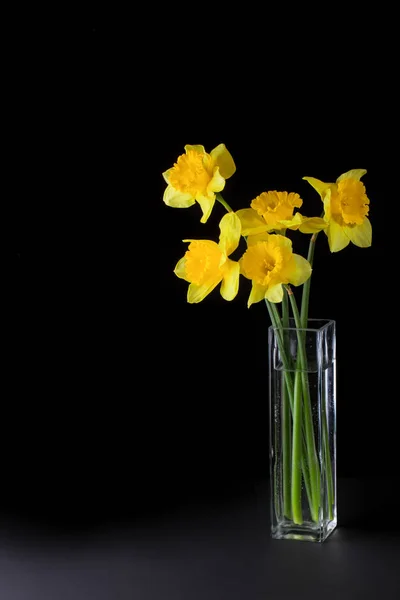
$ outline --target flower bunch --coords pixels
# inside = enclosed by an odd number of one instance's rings
[[[229,212],[220,221],[220,237],[218,243],[208,240],[183,240],[190,244],[184,256],[175,267],[175,274],[189,283],[187,298],[189,303],[199,303],[221,283],[220,292],[225,301],[234,299],[238,291],[240,274],[252,281],[252,287],[247,306],[265,299],[273,304],[282,302],[284,295],[284,287],[289,285],[300,286],[310,278],[312,270],[312,255],[307,260],[298,254],[293,253],[292,242],[286,235],[287,230],[298,230],[304,234],[311,234],[311,252],[318,233],[323,230],[327,236],[331,252],[342,250],[351,242],[360,247],[371,246],[372,230],[368,217],[369,203],[364,184],[359,180],[367,171],[360,169],[351,170],[338,177],[335,183],[325,183],[312,177],[304,177],[319,194],[323,203],[323,216],[306,217],[299,211],[304,203],[298,193],[282,191],[264,191],[250,202],[250,207],[234,211],[221,196],[226,180],[234,174],[236,169],[234,160],[223,143],[207,153],[202,145],[185,145],[185,151],[171,168],[162,174],[167,184],[163,199],[168,206],[179,208],[188,208],[198,202],[202,211],[201,223],[206,223],[217,199]],[[241,235],[246,239],[247,249],[237,262],[227,257],[238,248]]]
[[[175,267],[175,275],[189,283],[187,298],[189,303],[199,303],[219,285],[222,297],[229,302],[238,294],[240,275],[250,280],[252,284],[247,307],[264,299],[275,332],[280,355],[284,367],[281,399],[283,459],[282,475],[283,515],[295,525],[303,524],[302,495],[302,481],[306,490],[311,520],[319,524],[323,502],[327,507],[327,518],[333,522],[335,501],[334,477],[329,447],[328,418],[321,408],[322,426],[320,430],[313,423],[311,395],[306,352],[306,336],[311,278],[316,239],[321,231],[325,232],[331,252],[338,252],[351,243],[363,248],[371,246],[372,230],[368,215],[370,202],[361,179],[366,172],[362,169],[351,170],[339,176],[335,183],[326,183],[309,176],[303,177],[318,193],[322,201],[321,216],[307,216],[302,213],[303,201],[298,193],[283,191],[263,191],[244,208],[234,211],[221,195],[227,180],[235,173],[236,167],[231,155],[223,143],[207,153],[203,146],[185,146],[185,154],[180,155],[175,164],[162,175],[168,184],[164,194],[164,204],[177,208],[187,208],[198,202],[202,211],[201,223],[206,223],[217,200],[227,212],[219,222],[220,233],[218,242],[206,239],[182,241],[190,245]],[[293,245],[286,233],[291,230],[311,235],[307,259],[293,252]],[[297,355],[293,365],[289,335],[289,305],[291,309],[297,336]],[[291,286],[303,286],[302,301],[299,311]],[[247,246],[240,259],[234,260],[231,256],[238,248],[242,236]],[[317,447],[322,441],[325,464],[321,464]],[[278,514],[280,504],[276,499],[275,509]]]

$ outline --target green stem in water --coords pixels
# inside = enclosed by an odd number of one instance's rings
[[[292,404],[293,426],[292,461],[291,484],[291,492],[292,518],[294,522],[300,526],[303,522],[303,513],[301,503],[301,476],[303,456],[302,435],[302,408],[301,385],[300,373],[296,370]],[[278,312],[273,303],[267,303],[267,307],[271,306],[270,314],[272,314],[271,320],[276,322],[279,317]],[[283,341],[283,336],[281,330],[281,345],[284,346]],[[283,357],[281,352],[282,362],[288,362]],[[311,489],[311,501],[310,508],[312,505],[312,486]],[[303,472],[305,476],[306,468]]]
[[[326,485],[329,507],[329,518],[333,519],[332,506],[334,501],[333,480],[331,460],[329,445],[329,439],[327,421],[327,417],[325,405],[323,405],[321,413],[322,425],[323,446],[326,468]],[[300,321],[301,319],[302,328],[306,329],[308,326],[309,302],[311,282],[311,277],[304,283],[303,289]],[[314,257],[316,241],[319,232],[315,232],[311,237],[309,247],[307,259],[312,268]]]
[[[283,493],[284,515],[292,520],[291,499],[291,415],[289,401],[287,395],[286,383],[282,380],[282,451],[283,473]],[[282,302],[282,322],[283,328],[289,328],[289,314],[288,297],[285,290]],[[284,344],[285,352],[288,352],[288,339],[287,332],[284,335]]]
[[[294,523],[298,524],[302,524],[303,520],[301,502],[301,472],[302,450],[301,439],[302,441],[302,406],[301,381],[300,374],[297,370],[295,374],[294,392],[293,425],[292,477],[291,486],[291,496],[293,519]]]
[[[271,303],[266,300],[266,304],[269,314],[272,325],[277,332],[277,339],[279,351],[282,359],[284,372],[284,376],[289,396],[290,403],[293,404],[293,382],[289,371],[290,369],[290,365],[285,351],[281,320],[280,319],[278,312],[274,303]]]
[[[229,205],[223,198],[221,194],[218,192],[217,191],[216,196],[217,201],[221,203],[225,208],[228,212],[234,212],[232,208]]]
[[[290,416],[289,409],[294,413],[294,391],[292,378],[289,371],[290,367],[284,345],[284,340],[282,334],[282,324],[277,310],[274,304],[266,301],[273,327],[278,331],[278,344],[284,367],[284,378],[287,389],[283,392],[286,396],[286,391],[289,397],[289,408],[286,401],[284,404],[284,422],[283,426],[287,434],[289,430],[289,444],[286,445],[285,453],[287,457],[293,454],[290,445]],[[302,440],[300,431],[299,441],[303,440],[303,452],[300,444],[300,450],[298,450],[308,498],[310,506],[312,506],[312,492],[309,471],[305,458],[307,444],[304,438]],[[234,211],[227,202],[223,199],[222,195],[218,191],[216,198],[224,207],[229,213]],[[291,478],[291,474],[288,466],[285,470],[286,476],[284,476],[286,484]],[[300,516],[302,523],[301,496],[297,508],[297,515]],[[289,506],[286,505],[288,517],[291,513]],[[288,314],[288,306],[287,309],[283,308],[284,313]],[[300,490],[301,488],[301,471],[300,473]],[[287,492],[284,497],[289,497]],[[284,385],[281,390],[285,390]],[[286,442],[288,437],[286,434]]]
[[[281,341],[280,353],[284,364],[284,377],[289,400],[290,408],[294,417],[295,408],[294,401],[296,386],[293,390],[293,382],[288,370],[290,366],[287,360],[284,345],[284,341],[282,336]],[[301,466],[306,487],[307,494],[310,506],[312,506],[312,492],[310,478],[306,462],[304,459],[304,451],[308,444],[303,438],[303,454],[301,444],[297,450],[298,459],[300,455]],[[272,323],[275,329],[279,328],[280,332],[282,325],[276,308],[273,304],[266,301]],[[290,414],[288,414],[288,410],[284,411],[284,429],[286,433],[289,426],[289,441],[290,439]],[[229,212],[234,212],[228,203],[223,199],[222,195],[218,192],[216,198],[224,207]],[[301,494],[296,508],[297,516],[301,519],[299,523],[302,523]],[[311,262],[313,258],[315,241],[317,233],[312,236],[313,242],[312,247],[310,243],[309,257],[312,248]],[[307,306],[307,317],[308,315],[309,290],[310,280],[309,277],[308,294],[304,306]],[[289,444],[286,448],[286,456],[293,455]],[[286,475],[285,482],[290,481],[290,471],[285,470]],[[296,440],[296,444],[300,444],[301,435],[297,435]],[[269,306],[274,307],[275,315],[273,316]],[[290,515],[290,510],[287,505],[287,514]],[[300,493],[301,491],[301,471],[300,473]],[[284,406],[287,410],[287,402],[284,402]],[[286,390],[284,385],[281,390]],[[288,497],[287,492],[284,497]],[[278,344],[279,342],[279,334],[278,336]],[[298,374],[296,372],[296,380]],[[293,505],[293,497],[292,499],[292,507]]]
[[[322,408],[321,412],[322,424],[323,449],[325,461],[325,471],[326,485],[328,505],[328,515],[330,520],[334,519],[333,518],[333,505],[334,501],[333,480],[332,469],[330,457],[329,436],[328,432],[327,417],[325,402],[325,398],[322,399]]]
[[[272,325],[275,329],[278,346],[283,365],[283,372],[290,404],[292,415],[294,414],[294,393],[293,382],[291,374],[292,367],[288,359],[284,346],[284,338],[282,328],[282,324],[277,310],[275,304],[266,301],[266,305],[268,310]],[[307,449],[304,428],[303,426],[303,432],[301,456],[301,468],[303,473],[310,510],[312,511],[312,502],[310,478],[308,466],[306,461]],[[301,514],[301,498],[300,498],[297,509],[297,514]]]
[[[298,458],[295,454],[295,432],[302,426],[296,420],[296,418],[302,418],[302,412],[299,406],[302,406],[302,391],[304,398],[304,420],[307,450],[308,466],[310,474],[311,491],[312,499],[312,517],[314,521],[318,521],[320,498],[320,472],[317,454],[315,447],[315,442],[307,370],[307,361],[305,352],[304,337],[301,327],[301,323],[296,301],[292,291],[288,285],[286,288],[288,293],[291,305],[297,331],[298,347],[298,361],[297,366],[300,370],[296,369],[294,407],[295,411],[293,430],[293,450],[292,469],[297,468]],[[301,485],[299,490],[297,479],[292,472],[292,505],[297,502],[301,491]]]
[[[280,493],[281,487],[280,483],[279,462],[277,459],[280,450],[279,445],[279,437],[277,433],[277,427],[274,415],[271,414],[270,418],[273,420],[274,426],[274,452],[275,458],[273,472],[274,509],[278,521],[282,518],[281,511],[281,502]],[[283,350],[283,339],[280,320],[277,311],[274,313],[270,307],[269,303],[266,300],[266,304],[268,309],[271,322],[276,334],[279,350]],[[292,403],[293,391],[292,385],[286,385],[286,371],[284,368],[282,375],[284,381],[282,383],[282,402],[284,393],[286,398],[286,389],[291,398]],[[285,488],[283,491],[283,509],[284,515],[287,515],[287,508],[291,513],[291,506],[287,507],[285,494],[286,494]],[[286,354],[284,359],[282,356],[282,361],[286,362]]]

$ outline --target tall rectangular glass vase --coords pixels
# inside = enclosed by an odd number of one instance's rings
[[[331,320],[310,320],[307,329],[296,329],[291,319],[288,328],[269,328],[270,477],[271,481],[271,534],[273,538],[321,542],[327,538],[337,525],[336,480],[336,347],[335,322]]]

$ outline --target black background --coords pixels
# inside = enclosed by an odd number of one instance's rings
[[[246,308],[250,283],[242,277],[239,295],[231,304],[222,300],[217,289],[199,305],[186,304],[187,284],[173,274],[174,266],[185,250],[184,238],[216,238],[223,209],[217,203],[207,225],[201,224],[199,205],[183,211],[169,208],[161,201],[165,183],[160,174],[172,165],[186,144],[203,144],[208,151],[223,141],[229,149],[238,168],[222,194],[234,209],[244,208],[263,190],[297,191],[304,200],[304,214],[319,214],[322,208],[317,193],[301,178],[307,174],[329,182],[351,168],[364,168],[373,232],[373,247],[363,250],[352,245],[331,256],[324,234],[319,237],[313,275],[310,316],[337,320],[338,390],[338,477],[389,477],[397,467],[397,422],[399,415],[396,386],[396,275],[396,170],[390,149],[396,128],[389,42],[379,45],[372,32],[381,31],[383,23],[363,21],[359,15],[346,13],[346,23],[357,23],[357,36],[338,37],[336,20],[324,20],[324,31],[271,14],[267,18],[249,10],[227,25],[216,11],[217,34],[191,17],[191,34],[174,34],[175,13],[168,7],[157,12],[157,20],[138,15],[126,25],[123,18],[98,13],[87,17],[80,33],[67,44],[78,67],[64,72],[67,84],[58,98],[49,138],[56,141],[46,148],[48,202],[40,204],[36,242],[5,255],[4,280],[5,318],[4,399],[2,406],[3,510],[29,522],[60,523],[69,528],[112,520],[153,518],[187,504],[233,497],[241,489],[253,489],[268,478],[268,413],[267,312],[262,303]],[[306,255],[308,236],[294,234],[296,252]]]
[[[266,33],[255,18],[238,30],[222,32],[213,51],[164,37],[140,55],[127,27],[100,14],[88,20],[82,36],[82,56],[64,107],[68,109],[56,125],[63,149],[57,163],[67,160],[63,180],[52,174],[55,194],[43,228],[48,246],[24,252],[8,266],[7,298],[12,349],[6,361],[14,379],[6,409],[19,415],[18,452],[24,459],[19,467],[42,478],[44,486],[64,485],[64,472],[82,488],[74,504],[99,491],[140,512],[159,488],[174,502],[184,494],[228,489],[232,481],[253,482],[268,475],[267,331],[270,320],[262,303],[246,308],[250,283],[242,277],[238,298],[227,304],[216,291],[198,306],[186,304],[186,283],[177,279],[172,270],[185,250],[184,238],[216,238],[223,208],[217,204],[208,223],[201,225],[199,205],[183,211],[169,208],[161,201],[165,184],[160,174],[174,163],[186,144],[203,144],[208,151],[223,141],[233,155],[238,171],[227,181],[224,196],[234,209],[246,207],[263,189],[295,191],[303,197],[305,214],[321,214],[319,195],[301,178],[307,174],[329,182],[350,168],[364,168],[373,232],[373,247],[361,250],[353,245],[331,256],[324,234],[319,237],[313,276],[310,316],[336,319],[338,354],[338,475],[388,474],[393,470],[397,402],[388,347],[397,305],[391,289],[396,264],[388,245],[396,234],[393,218],[394,174],[387,145],[394,122],[385,64],[369,61],[368,26],[348,56],[326,51],[323,62],[318,57],[319,37],[293,30],[279,51],[280,33],[271,26]],[[296,252],[307,253],[308,236],[293,234]],[[47,455],[59,462],[48,485]],[[16,477],[13,464],[9,476]]]

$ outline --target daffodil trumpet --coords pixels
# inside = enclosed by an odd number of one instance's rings
[[[239,263],[227,258],[238,246],[241,235],[241,226],[240,221],[234,212],[229,212],[221,219],[219,243],[209,240],[201,240],[187,239],[182,241],[190,243],[186,253],[178,262],[174,271],[177,276],[189,282],[187,297],[189,303],[199,303],[221,283],[220,293],[223,298],[229,301],[234,299],[238,292],[240,268]]]
[[[174,165],[163,173],[164,179],[168,185],[164,192],[163,201],[168,206],[176,208],[189,208],[197,202],[201,206],[202,213],[201,222],[206,223],[212,211],[216,198],[216,194],[225,188],[225,181],[235,173],[236,167],[232,157],[224,144],[220,144],[208,154],[203,145],[185,145],[185,154],[180,155]]]
[[[359,180],[368,172],[364,169],[354,169],[344,173],[337,178],[336,183],[326,183],[313,177],[307,177],[303,178],[318,192],[324,205],[324,219],[327,226],[325,230],[331,252],[337,252],[345,248],[350,242],[362,248],[371,246],[372,240],[372,227],[368,218],[370,201],[366,194],[365,185]]]

